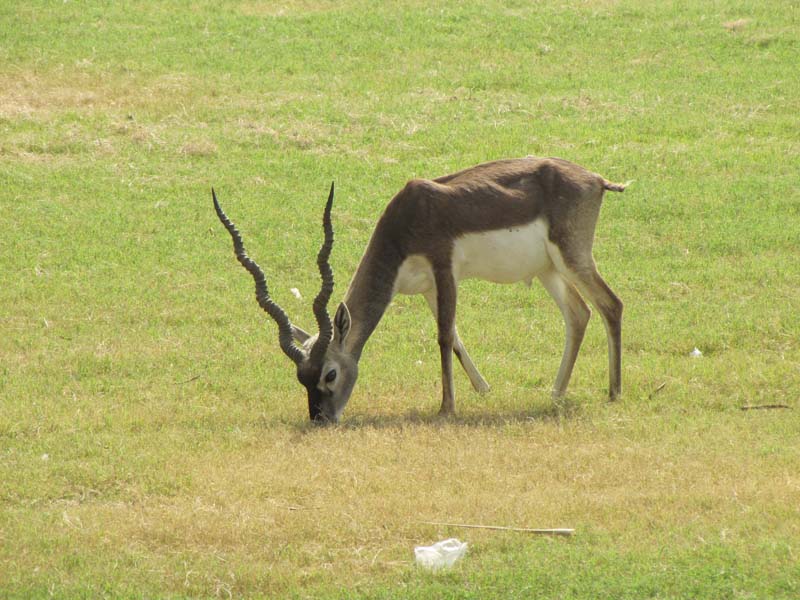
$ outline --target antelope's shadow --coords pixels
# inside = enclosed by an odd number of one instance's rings
[[[393,412],[381,413],[377,412],[365,413],[354,412],[344,416],[339,424],[316,424],[309,421],[291,423],[299,432],[312,432],[324,428],[347,430],[372,429],[400,429],[411,426],[482,428],[494,428],[522,424],[573,421],[585,413],[583,403],[570,398],[562,398],[555,402],[537,404],[527,408],[515,408],[467,407],[453,415],[441,416],[434,410],[427,412],[411,409],[401,413]]]

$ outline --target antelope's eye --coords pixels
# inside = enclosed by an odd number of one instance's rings
[[[332,383],[336,378],[337,374],[336,370],[332,369],[326,374],[325,378],[325,382],[328,383]]]

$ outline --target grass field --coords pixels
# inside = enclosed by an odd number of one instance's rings
[[[0,597],[7,598],[659,598],[798,598],[800,591],[800,143],[798,136],[800,8],[791,2],[716,1],[368,2],[320,0],[154,3],[0,2]],[[299,325],[311,328],[322,208],[331,179],[336,181],[334,266],[339,301],[384,204],[409,178],[438,176],[485,160],[530,154],[567,157],[615,181],[636,180],[626,194],[606,196],[594,252],[604,277],[625,302],[622,400],[608,404],[606,342],[600,318],[592,318],[566,400],[549,399],[564,342],[562,317],[542,288],[467,282],[460,288],[459,333],[494,390],[479,397],[458,370],[457,417],[441,421],[438,348],[432,320],[421,297],[398,298],[365,350],[358,385],[339,427],[308,427],[305,395],[277,344],[277,330],[252,300],[252,282],[238,265],[210,203],[212,184],[269,278],[272,293]],[[428,574],[413,565],[413,546],[455,536],[471,544],[466,558],[448,573]],[[426,521],[576,528],[570,539],[429,525]],[[786,409],[741,411],[743,405],[785,404]]]

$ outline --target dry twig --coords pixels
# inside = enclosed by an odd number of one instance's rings
[[[651,399],[659,392],[666,387],[667,383],[666,381],[662,383],[657,387],[649,394],[648,399]]]
[[[489,525],[463,524],[456,523],[436,522],[424,521],[421,523],[432,525],[453,527],[477,529],[495,530],[536,534],[544,535],[563,536],[570,536],[574,534],[575,530],[566,528],[544,529],[528,528],[523,528]]]

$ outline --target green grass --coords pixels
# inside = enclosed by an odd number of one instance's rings
[[[649,1],[382,3],[287,0],[283,2],[0,3],[0,597],[794,598],[800,595],[800,420],[796,417],[800,380],[800,147],[798,143],[800,10],[790,3],[723,0],[713,3]],[[494,391],[478,397],[458,372],[457,418],[438,421],[439,365],[432,320],[421,298],[398,298],[364,352],[360,380],[339,428],[308,428],[304,394],[277,345],[277,333],[252,300],[252,283],[233,258],[229,240],[210,207],[212,184],[268,276],[273,295],[299,324],[310,329],[321,212],[330,180],[336,180],[334,267],[340,299],[384,204],[411,177],[433,177],[487,160],[530,154],[568,158],[615,181],[636,180],[624,195],[608,195],[598,228],[595,253],[601,272],[625,303],[622,401],[606,404],[607,362],[603,327],[593,317],[565,401],[553,405],[548,394],[560,361],[564,324],[543,289],[465,282],[460,290],[459,333]],[[413,546],[454,535],[471,543],[467,557],[450,573],[430,575],[413,567]],[[577,529],[569,541],[426,525],[425,520]],[[744,404],[786,404],[787,410],[742,412]]]

